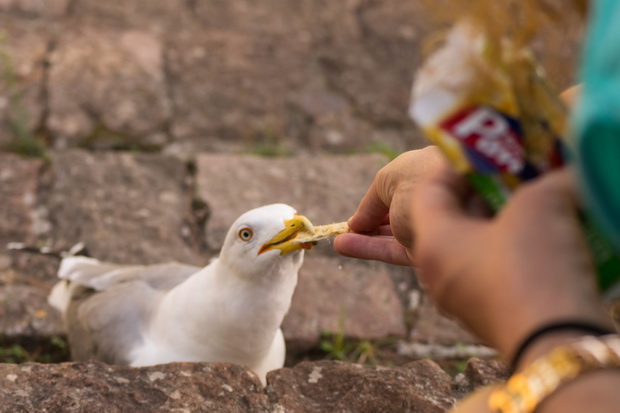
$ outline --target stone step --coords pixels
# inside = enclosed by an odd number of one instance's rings
[[[167,412],[294,413],[353,412],[364,413],[390,411],[441,413],[449,409],[457,399],[481,385],[493,383],[506,377],[505,369],[496,363],[472,360],[461,375],[453,379],[432,361],[424,360],[393,368],[360,365],[333,361],[303,362],[294,367],[272,371],[267,378],[267,385],[264,389],[257,377],[242,366],[219,363],[174,363],[150,367],[136,368],[105,365],[99,362],[67,363],[46,365],[29,363],[20,365],[0,364],[0,409],[4,412],[33,411],[66,412]]]

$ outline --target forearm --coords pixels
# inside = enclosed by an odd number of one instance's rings
[[[541,403],[537,413],[574,412],[617,412],[620,405],[620,370],[607,369],[585,373],[561,386]],[[524,355],[518,367],[520,371],[538,358],[543,356],[555,348],[585,335],[573,330],[554,334],[536,341]]]
[[[587,373],[579,377],[563,386],[550,396],[541,404],[537,413],[581,413],[585,412],[608,413],[617,412],[620,408],[620,370],[602,370],[599,371]]]
[[[617,413],[620,405],[620,370],[604,370],[585,374],[562,387],[540,404],[535,413],[582,413],[586,412],[607,413]],[[490,408],[488,402],[490,395],[496,387],[486,387],[476,392],[456,406],[450,413],[493,413]]]
[[[563,384],[538,404],[536,413],[602,412],[616,412],[620,403],[620,370],[607,369],[585,372]],[[517,367],[517,374],[521,373],[537,359],[547,355],[554,349],[584,337],[584,332],[568,331],[562,331],[541,338],[533,343],[525,353]],[[494,386],[481,389],[456,406],[452,413],[471,413],[492,412],[488,402],[493,392],[502,388],[505,384],[499,384]]]

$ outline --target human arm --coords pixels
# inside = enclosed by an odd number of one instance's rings
[[[550,322],[562,320],[581,320],[612,329],[611,321],[602,306],[594,280],[594,270],[582,235],[577,213],[577,200],[573,179],[568,171],[553,173],[520,188],[501,212],[494,218],[481,218],[478,214],[472,215],[467,208],[471,192],[464,179],[446,169],[418,186],[412,208],[412,225],[409,230],[416,233],[416,244],[411,253],[418,267],[421,281],[440,308],[456,317],[477,335],[507,358],[512,357],[519,343],[532,331]],[[540,412],[611,411],[620,404],[620,396],[610,389],[620,384],[620,373],[605,371],[590,374],[571,382],[540,406]],[[577,331],[565,331],[540,338],[526,352],[519,367],[529,364],[534,359],[545,354],[554,347],[580,335]],[[486,406],[487,394],[477,393],[455,411],[460,413],[489,411]],[[598,400],[592,400],[592,392],[597,394]],[[601,403],[594,410],[594,403]]]

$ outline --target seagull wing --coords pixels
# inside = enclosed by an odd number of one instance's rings
[[[59,270],[58,277],[95,290],[105,290],[116,285],[141,280],[158,290],[168,290],[179,284],[198,271],[199,267],[174,262],[152,265],[127,265],[107,263],[89,257],[69,257],[62,260]]]
[[[198,271],[199,267],[181,264],[175,262],[145,266],[125,266],[100,262],[89,258],[77,260],[84,257],[75,257],[73,262],[63,262],[58,276],[69,281],[68,302],[65,307],[65,317],[72,354],[74,360],[86,360],[95,358],[113,364],[129,364],[131,351],[143,343],[145,330],[156,306],[164,293],[179,284]]]

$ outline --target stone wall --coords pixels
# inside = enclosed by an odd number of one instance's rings
[[[432,38],[427,35],[439,25],[419,1],[375,0],[224,1],[216,0],[47,0],[3,0],[0,4],[0,26],[4,35],[0,48],[6,66],[0,80],[0,122],[0,143],[8,143],[18,135],[34,135],[53,148],[75,147],[153,150],[184,154],[205,150],[230,153],[267,152],[283,154],[364,152],[386,146],[398,151],[424,146],[424,141],[405,113],[413,74]],[[560,89],[572,83],[579,25],[572,27],[548,27],[546,32],[566,32],[561,45],[548,41],[545,32],[533,43]]]

